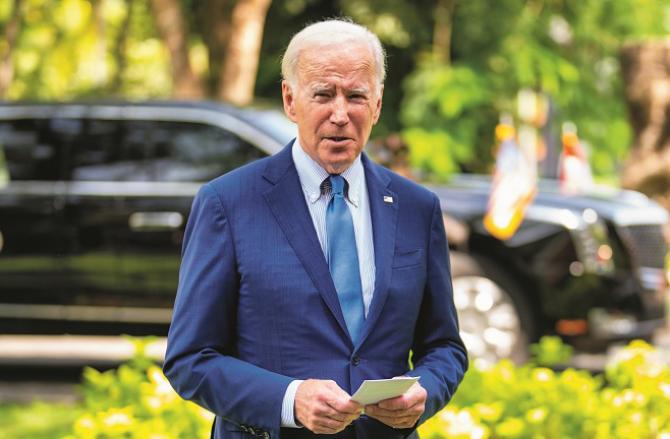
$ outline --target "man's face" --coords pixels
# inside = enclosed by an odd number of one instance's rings
[[[298,125],[300,142],[305,152],[329,173],[341,173],[349,167],[360,153],[367,142],[373,125],[377,122],[381,111],[382,87],[377,84],[374,62],[371,49],[365,44],[353,42],[349,44],[336,44],[308,47],[301,52],[297,68],[297,83],[293,88],[285,81],[281,84],[285,111],[288,117]]]

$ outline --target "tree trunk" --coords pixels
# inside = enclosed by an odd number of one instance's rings
[[[201,3],[198,11],[202,25],[202,29],[201,33],[205,44],[208,50],[208,63],[209,65],[207,83],[208,95],[217,95],[225,57],[225,52],[228,45],[229,32],[230,28],[230,6],[228,0],[207,0]]]
[[[665,40],[632,44],[623,47],[621,59],[626,98],[630,113],[631,122],[634,132],[634,140],[631,152],[623,170],[622,183],[624,187],[640,190],[663,204],[666,208],[670,208],[670,39]]]
[[[238,0],[233,9],[224,66],[220,78],[218,97],[223,100],[239,105],[244,105],[252,103],[265,19],[271,0]]]
[[[21,0],[14,0],[13,5],[12,14],[4,30],[4,35],[6,43],[5,48],[5,52],[0,54],[0,99],[5,98],[6,93],[13,79],[14,71],[12,58],[14,46],[19,33],[21,21],[20,9],[21,7]]]
[[[134,5],[134,0],[126,0],[126,15],[124,18],[119,31],[114,42],[113,51],[113,55],[116,62],[116,68],[111,83],[110,89],[113,94],[120,94],[127,65],[126,47]]]
[[[451,40],[453,29],[453,18],[457,0],[437,0],[435,11],[435,22],[433,36],[433,54],[436,60],[449,64],[450,62],[451,44]]]
[[[150,0],[158,31],[166,45],[170,54],[173,83],[173,95],[178,98],[199,98],[204,95],[201,81],[193,71],[189,60],[187,24],[183,19],[179,0]]]
[[[105,23],[102,0],[91,0],[93,13],[95,34],[97,43],[95,54],[97,58],[96,64],[99,66],[99,74],[95,79],[96,85],[100,86],[108,81],[108,66],[106,61],[107,47],[107,31]]]

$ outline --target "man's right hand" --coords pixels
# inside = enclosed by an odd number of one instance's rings
[[[349,395],[332,380],[320,380],[310,379],[302,382],[297,389],[294,402],[296,420],[312,432],[319,434],[333,434],[341,431],[361,415],[362,409],[361,405],[351,400]]]

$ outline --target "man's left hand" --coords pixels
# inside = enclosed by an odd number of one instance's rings
[[[414,426],[425,410],[425,404],[427,397],[427,391],[417,382],[402,395],[381,401],[376,404],[365,406],[365,414],[370,417],[374,418],[391,427],[396,428],[410,428]]]

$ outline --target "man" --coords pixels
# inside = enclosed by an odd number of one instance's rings
[[[217,414],[212,437],[308,438],[326,435],[343,438],[416,438],[415,427],[447,404],[467,368],[466,352],[459,336],[451,289],[447,249],[439,201],[431,192],[370,162],[361,152],[380,114],[384,79],[384,53],[377,37],[361,26],[346,21],[332,20],[310,25],[291,39],[282,63],[284,112],[298,125],[298,138],[276,155],[235,170],[205,185],[196,196],[186,231],[178,291],[164,369],[172,385],[184,398],[193,400]],[[421,377],[405,394],[364,407],[349,399],[364,379],[390,378],[401,375]]]

